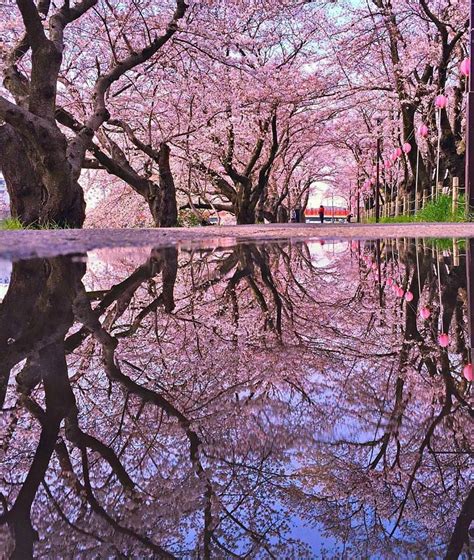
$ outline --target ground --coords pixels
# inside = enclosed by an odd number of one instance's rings
[[[359,224],[283,224],[212,227],[145,229],[120,229],[48,230],[0,231],[0,258],[7,259],[27,258],[36,256],[45,257],[60,254],[82,253],[100,248],[152,246],[158,247],[172,244],[206,246],[226,245],[249,240],[274,240],[323,239],[328,240],[418,237],[448,238],[453,237],[474,237],[474,223],[436,223],[438,224],[381,224],[377,225]]]

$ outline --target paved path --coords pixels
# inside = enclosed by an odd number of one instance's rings
[[[142,229],[118,229],[50,230],[0,231],[0,258],[15,259],[39,256],[43,257],[60,254],[81,253],[99,248],[153,246],[159,247],[171,244],[203,246],[212,246],[227,245],[245,241],[320,239],[331,240],[358,239],[372,239],[390,237],[444,237],[474,237],[474,223],[451,223],[383,224],[345,224],[272,224],[262,225],[184,228]]]

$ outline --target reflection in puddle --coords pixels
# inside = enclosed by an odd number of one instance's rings
[[[455,558],[468,552],[474,497],[471,487],[472,409],[469,404],[472,376],[470,350],[473,333],[470,322],[472,247],[464,242],[387,241],[336,244],[328,249],[314,244],[263,244],[187,251],[170,248],[103,258],[56,257],[14,263],[9,288],[0,306],[0,398],[2,405],[1,542],[7,556],[59,558]]]

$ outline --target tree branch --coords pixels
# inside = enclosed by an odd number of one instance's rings
[[[28,37],[29,44],[34,51],[46,43],[47,39],[39,13],[33,0],[17,0],[17,4],[21,14],[22,18]]]

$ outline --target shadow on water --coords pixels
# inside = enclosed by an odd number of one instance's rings
[[[330,245],[321,243],[243,245],[211,250],[152,249],[137,267],[128,260],[79,255],[16,262],[0,310],[0,385],[2,443],[0,540],[6,557],[89,558],[468,558],[474,552],[468,530],[473,518],[471,384],[473,242],[458,240],[441,243],[405,239]]]

